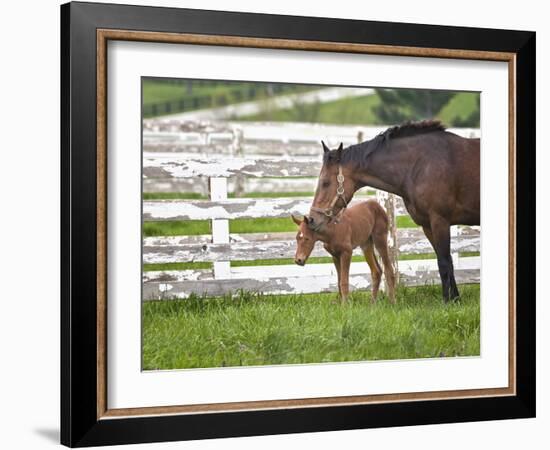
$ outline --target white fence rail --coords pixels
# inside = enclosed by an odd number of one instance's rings
[[[151,264],[185,262],[214,262],[230,260],[238,260],[249,261],[265,259],[284,259],[293,258],[296,248],[295,233],[253,233],[249,234],[230,234],[227,243],[214,242],[212,235],[163,237],[148,237],[144,239],[143,263]],[[397,247],[400,254],[422,254],[433,253],[433,248],[420,229],[397,229]],[[460,234],[452,239],[452,252],[478,252],[480,243],[479,232],[471,227],[461,227],[458,230]],[[310,257],[328,256],[323,248],[321,243],[317,243]],[[362,255],[361,249],[356,249],[353,255]]]

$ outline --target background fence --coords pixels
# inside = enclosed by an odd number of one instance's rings
[[[211,233],[207,235],[144,237],[143,263],[150,264],[185,262],[206,262],[212,264],[212,269],[191,269],[172,271],[148,271],[143,274],[143,300],[184,298],[193,293],[200,295],[220,295],[240,289],[271,294],[337,292],[336,272],[332,264],[311,264],[301,267],[292,264],[232,267],[230,262],[294,258],[296,233],[260,233],[230,234],[229,221],[237,219],[276,218],[308,213],[312,197],[255,198],[253,194],[259,192],[313,192],[321,165],[321,138],[335,147],[341,140],[345,146],[371,138],[387,127],[322,126],[309,124],[229,123],[219,124],[154,120],[144,120],[143,188],[145,193],[185,192],[208,196],[203,199],[145,200],[143,206],[143,221],[208,220],[211,224]],[[395,217],[408,215],[400,198],[380,191],[365,190],[368,194],[376,196],[392,217],[389,244],[402,283],[408,286],[439,282],[436,259],[398,260],[399,255],[424,255],[434,251],[420,228],[396,228]],[[480,256],[458,257],[459,252],[480,252],[480,227],[461,227],[452,228],[452,247],[457,283],[479,282]],[[369,288],[370,276],[366,262],[353,262],[350,271],[350,285],[355,289]],[[480,135],[476,129],[452,130],[461,136],[474,137]],[[311,256],[328,256],[319,242]],[[355,202],[365,200],[365,196],[356,196]],[[354,254],[361,255],[360,248]]]

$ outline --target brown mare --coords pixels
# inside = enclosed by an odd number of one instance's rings
[[[436,252],[444,300],[456,299],[459,295],[455,280],[450,248],[450,226],[455,224],[480,225],[480,140],[463,138],[447,131],[439,121],[423,121],[391,127],[371,140],[343,149],[342,143],[337,150],[330,150],[323,142],[324,154],[323,163],[310,215],[310,228],[320,230],[334,220],[351,199],[356,191],[366,185],[401,196],[412,219],[421,227]]]
[[[395,302],[394,288],[395,278],[389,257],[387,244],[388,226],[388,218],[383,208],[376,202],[371,200],[353,206],[343,212],[338,219],[326,224],[317,231],[312,230],[308,225],[311,218],[307,216],[301,221],[292,215],[293,221],[300,227],[296,237],[297,245],[295,260],[296,264],[303,266],[312,252],[315,242],[322,241],[326,250],[331,254],[337,271],[340,300],[346,303],[349,292],[349,271],[353,249],[360,247],[370,268],[372,281],[372,302],[376,301],[382,275],[382,270],[374,253],[375,246],[382,259],[388,286],[388,293],[391,303]]]

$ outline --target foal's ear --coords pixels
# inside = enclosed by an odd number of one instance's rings
[[[324,142],[325,141],[321,141],[323,147],[324,153],[326,153],[330,151],[330,150]]]
[[[292,214],[291,213],[291,217],[293,221],[296,225],[300,226],[302,221]]]

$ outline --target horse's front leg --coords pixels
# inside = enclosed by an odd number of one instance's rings
[[[352,253],[351,251],[345,251],[340,256],[340,278],[339,282],[341,301],[343,303],[347,302],[348,297],[349,293],[349,273],[351,261]]]
[[[454,270],[450,248],[450,224],[444,219],[439,216],[436,216],[430,219],[431,228],[423,227],[425,233],[435,250],[437,257],[438,265],[442,287],[443,297],[445,301],[458,298],[459,294],[454,276]]]
[[[332,254],[332,259],[336,269],[337,275],[338,291],[338,295],[340,299],[342,294],[342,292],[341,294],[340,283],[341,277],[340,264],[340,260],[339,255],[335,254]]]

